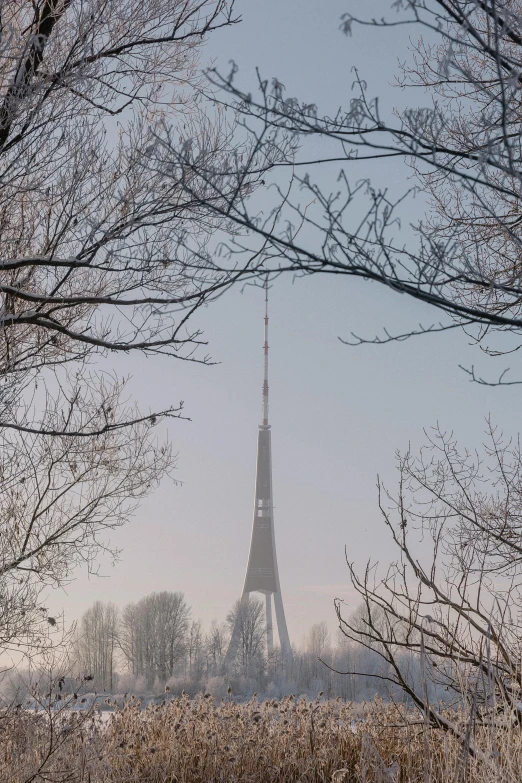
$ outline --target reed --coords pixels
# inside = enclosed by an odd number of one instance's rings
[[[473,740],[483,757],[474,759],[456,738],[442,731],[427,727],[417,714],[378,700],[364,705],[332,701],[309,701],[292,697],[262,702],[253,699],[248,703],[216,702],[208,695],[191,699],[185,696],[143,709],[134,697],[110,713],[63,713],[57,717],[11,712],[1,724],[0,781],[12,783],[79,781],[83,783],[249,783],[314,783],[325,781],[336,783],[453,783],[509,783],[519,781],[522,764],[522,736],[519,728],[511,724],[496,732],[493,747],[491,730],[473,727]],[[464,714],[451,716],[465,734],[467,719]]]

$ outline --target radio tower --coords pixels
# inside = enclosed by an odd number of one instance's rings
[[[269,402],[268,367],[268,279],[265,284],[264,353],[264,376],[262,394],[262,423],[259,427],[258,437],[256,482],[250,551],[241,600],[247,602],[252,591],[265,594],[266,608],[266,632],[267,650],[270,655],[273,651],[274,647],[272,615],[272,597],[273,595],[279,641],[283,657],[288,660],[293,659],[283,606],[277,563],[274,529],[271,457],[271,428],[268,422]],[[225,667],[235,658],[240,640],[240,630],[236,621],[224,663]]]

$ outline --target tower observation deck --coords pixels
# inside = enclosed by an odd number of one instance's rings
[[[264,374],[262,392],[262,424],[258,427],[257,461],[253,517],[250,550],[241,600],[248,601],[250,593],[257,592],[265,595],[265,610],[267,651],[270,655],[274,649],[274,639],[272,617],[272,597],[274,604],[278,636],[282,654],[287,660],[292,658],[292,654],[283,605],[277,561],[274,528],[271,451],[271,427],[268,421],[269,408],[268,361],[268,286],[265,282],[264,353]],[[240,631],[236,623],[225,659],[225,665],[235,657],[239,643]]]

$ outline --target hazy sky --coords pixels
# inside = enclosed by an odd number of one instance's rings
[[[333,597],[344,597],[352,610],[357,602],[348,586],[344,551],[363,568],[367,558],[387,563],[394,554],[376,505],[376,474],[393,486],[395,451],[423,443],[423,429],[439,423],[472,447],[480,443],[487,414],[511,433],[518,431],[519,387],[494,390],[471,384],[457,365],[475,363],[494,373],[505,364],[491,365],[457,333],[427,337],[389,346],[346,347],[337,339],[354,331],[370,336],[385,326],[396,331],[438,319],[436,313],[412,300],[363,281],[317,278],[294,282],[289,279],[278,281],[270,293],[270,382],[276,540],[284,603],[291,639],[298,642],[311,623],[325,620],[334,629]],[[179,455],[177,473],[180,487],[167,482],[144,504],[130,525],[113,533],[112,542],[122,548],[122,559],[114,568],[102,564],[103,578],[90,578],[82,572],[66,591],[53,594],[49,600],[54,612],[62,608],[72,621],[95,600],[111,600],[122,606],[154,590],[183,590],[196,618],[223,620],[242,589],[251,532],[257,429],[261,414],[263,294],[251,288],[231,293],[205,311],[196,322],[204,329],[211,355],[220,364],[210,367],[135,357],[117,369],[133,373],[132,389],[143,406],[160,407],[183,400],[191,422],[171,422],[168,432]],[[230,58],[238,62],[243,85],[253,84],[255,65],[267,76],[277,75],[290,92],[330,110],[349,101],[355,63],[373,92],[381,94],[390,106],[405,99],[390,83],[398,60],[407,57],[407,33],[364,30],[347,39],[337,30],[342,12],[369,13],[370,3],[353,0],[321,2],[317,0],[237,0],[243,23],[213,37],[205,54],[226,68]],[[395,163],[386,170],[369,165],[366,176],[382,173],[395,188],[407,185],[402,164]],[[371,7],[377,16],[388,11],[389,0],[375,1]]]

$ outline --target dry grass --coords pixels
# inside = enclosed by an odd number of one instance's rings
[[[491,733],[484,730],[475,735],[476,742],[492,758],[487,763],[471,760],[454,738],[435,730],[426,731],[415,714],[406,715],[410,725],[403,726],[405,714],[393,706],[377,702],[364,706],[331,701],[323,703],[287,698],[280,701],[215,704],[211,698],[181,698],[143,710],[132,701],[101,720],[95,716],[61,715],[53,727],[54,734],[50,745],[48,718],[25,714],[13,714],[2,724],[0,750],[0,781],[12,783],[73,780],[92,783],[232,783],[303,783],[325,781],[360,783],[443,783],[465,781],[472,783],[513,783],[522,779],[522,738],[518,730],[505,730],[493,741]]]

